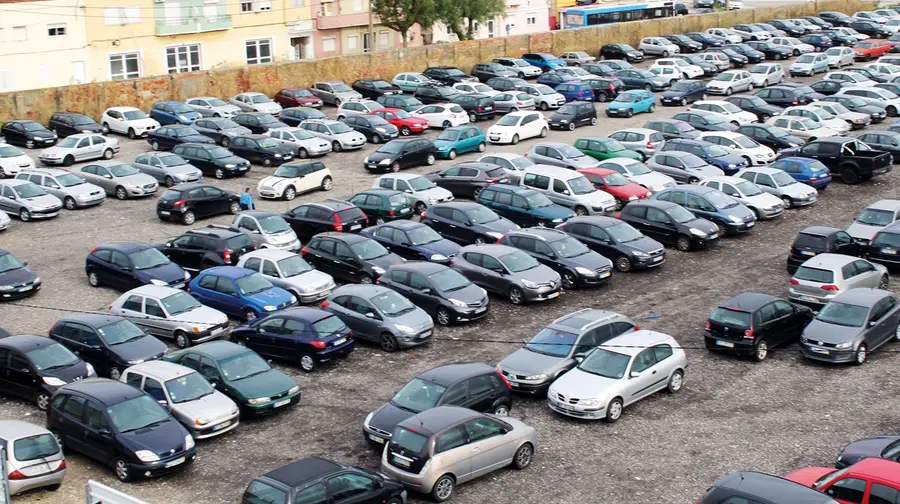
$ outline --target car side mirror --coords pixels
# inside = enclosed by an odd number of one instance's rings
[[[372,319],[376,318],[375,317],[375,314],[372,312],[367,312],[365,315],[365,317]]]
[[[447,175],[444,173],[439,173],[438,176],[440,177],[444,177]]]
[[[564,189],[563,194],[568,196],[569,194],[570,196],[570,192],[569,190],[565,190]]]
[[[105,173],[104,178],[108,179],[112,179],[113,178],[111,174],[106,174]]]
[[[411,189],[407,189],[403,192],[411,194],[413,191]]]
[[[641,376],[641,372],[633,371],[630,374],[630,378],[636,378]]]
[[[30,367],[25,367],[20,370],[23,373],[28,374],[32,374],[33,372]]]
[[[105,436],[109,436],[111,435],[111,431],[109,429],[105,428],[101,428],[97,430],[98,434],[105,437]]]
[[[12,200],[16,200],[17,198],[17,196],[13,194],[11,194],[8,196],[7,197]]]
[[[868,323],[868,327],[874,327],[877,323],[877,321],[873,320]]]
[[[46,186],[52,189],[59,189],[59,186],[55,184],[51,184],[51,185]]]
[[[251,231],[252,234],[260,234],[260,231],[257,229]]]
[[[428,294],[432,293],[432,289],[430,288],[426,288],[421,290],[421,292],[424,294]]]
[[[561,160],[562,160],[562,156],[560,155],[553,155],[554,159]]]
[[[165,407],[168,407],[168,401],[164,400],[158,400],[157,402],[161,405]]]

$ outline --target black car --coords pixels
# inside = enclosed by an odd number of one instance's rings
[[[324,232],[313,236],[301,252],[304,259],[318,270],[328,274],[337,279],[350,283],[372,283],[386,271],[391,265],[398,264],[404,261],[400,256],[392,253],[375,240],[359,234],[336,232]]]
[[[703,45],[704,49],[724,46],[727,41],[725,39],[707,33],[699,32],[689,32],[684,35],[689,38]]]
[[[155,151],[166,150],[172,150],[175,146],[188,143],[197,144],[216,144],[213,139],[200,133],[191,126],[181,125],[172,125],[168,126],[163,126],[150,132],[147,137],[147,141]]]
[[[614,43],[603,45],[600,50],[600,59],[621,59],[630,62],[636,62],[643,61],[644,55],[639,51],[627,44],[621,43]],[[586,68],[589,72],[594,73],[590,70]]]
[[[894,163],[900,162],[900,132],[892,131],[874,131],[863,133],[856,138],[876,150],[890,153]]]
[[[229,148],[232,153],[249,161],[266,166],[277,166],[293,160],[294,153],[294,149],[291,145],[276,141],[271,137],[264,135],[244,135],[232,139]]]
[[[750,62],[749,58],[728,47],[722,47],[720,48],[713,48],[708,51],[709,52],[722,54],[728,58],[734,68],[741,68]],[[762,62],[762,57],[758,59]]]
[[[487,83],[491,78],[506,77],[518,77],[517,72],[514,71],[498,63],[478,63],[473,66],[472,75],[481,81]]]
[[[376,98],[376,102],[382,105],[386,108],[397,108],[402,109],[408,112],[412,111],[422,106],[423,102],[412,96],[406,95],[387,95]]]
[[[811,88],[818,93],[828,96],[834,95],[836,93],[842,88],[849,85],[846,81],[831,80],[827,79],[825,80],[820,80],[812,84],[811,83]]]
[[[362,468],[346,466],[322,458],[312,457],[300,460],[257,477],[252,480],[241,498],[241,503],[252,504],[262,503],[281,504],[285,503],[310,504],[332,502],[336,504],[346,503],[361,504],[396,504],[404,502],[406,492],[400,482]],[[326,499],[325,495],[330,495],[330,500]]]
[[[444,66],[427,67],[422,73],[424,75],[435,81],[450,85],[461,82],[478,82],[477,78],[466,74],[456,67]]]
[[[424,104],[443,103],[449,102],[461,94],[457,90],[451,87],[439,85],[419,85],[413,94],[414,97]]]
[[[804,144],[804,139],[792,135],[787,131],[778,127],[766,124],[746,124],[739,127],[735,132],[740,133],[777,152],[782,149],[793,148]]]
[[[108,133],[103,127],[92,118],[84,114],[76,112],[54,112],[51,117],[48,123],[49,129],[53,132],[57,134],[60,139],[74,134],[85,133]]]
[[[380,79],[360,79],[355,81],[351,84],[351,88],[359,93],[365,98],[374,100],[380,96],[391,95],[397,95],[402,94],[402,90],[388,82]]]
[[[866,458],[880,458],[900,463],[900,436],[887,435],[863,438],[853,441],[847,444],[841,451],[835,462],[836,469],[842,469],[857,463]]]
[[[682,80],[677,82],[668,90],[664,92],[661,98],[662,105],[679,105],[683,106],[705,98],[706,92],[706,85],[703,81],[695,80]]]
[[[367,156],[364,161],[364,167],[371,172],[383,171],[398,171],[402,169],[423,165],[434,165],[436,148],[432,141],[424,138],[414,138],[412,139],[400,139],[392,140]]]
[[[450,404],[467,408],[481,412],[488,412],[504,416],[508,415],[512,407],[512,388],[493,366],[480,363],[460,363],[442,366],[423,372],[402,387],[391,400],[368,415],[363,423],[363,435],[366,441],[380,449],[390,440],[396,426],[405,420],[420,412],[441,405]]]
[[[625,90],[638,89],[644,89],[652,91],[663,91],[669,88],[670,84],[668,81],[663,82],[658,80],[658,76],[648,70],[633,68],[631,69],[617,71],[614,75],[618,78],[623,81]]]
[[[190,277],[182,268],[172,262],[154,246],[138,242],[117,241],[101,244],[91,250],[85,260],[85,270],[91,287],[110,286],[124,292],[145,285],[163,285],[175,288],[183,288]]]
[[[778,85],[762,89],[756,92],[754,95],[760,98],[768,104],[783,107],[787,107],[809,103],[825,96],[814,92],[810,93],[816,96],[810,96],[801,89],[785,85],[789,83],[783,83]]]
[[[495,77],[490,79],[485,82],[488,86],[498,91],[512,91],[516,90],[523,85],[528,85],[528,81],[517,77],[514,76],[510,77]]]
[[[685,251],[704,248],[711,244],[716,243],[719,237],[717,225],[705,219],[699,218],[683,207],[674,203],[656,200],[642,200],[629,203],[624,208],[616,217],[630,224],[644,235],[666,244],[675,245],[678,250]]]
[[[421,260],[445,264],[449,264],[452,257],[456,256],[461,248],[458,244],[443,238],[430,227],[420,222],[409,220],[398,220],[363,229],[363,234],[381,243],[384,247],[408,260]]]
[[[510,231],[497,243],[519,249],[527,253],[543,264],[560,274],[564,290],[608,284],[612,276],[613,263],[608,258],[593,250],[580,241],[563,230],[537,227]]]
[[[810,487],[776,476],[755,472],[744,471],[731,473],[718,479],[697,504],[708,504],[742,502],[751,502],[757,504],[780,504],[784,503],[799,504],[836,504],[835,500]]]
[[[755,114],[760,122],[764,122],[774,115],[778,115],[785,110],[781,107],[769,104],[757,96],[749,95],[738,95],[736,96],[725,97],[725,101],[729,102],[743,110]]]
[[[346,201],[331,199],[324,202],[304,204],[287,211],[282,215],[301,240],[309,238],[317,234],[330,231],[345,232],[358,232],[366,225],[368,218],[358,207]]]
[[[567,129],[571,131],[580,126],[597,124],[597,114],[595,106],[589,102],[574,101],[566,104],[557,109],[551,116],[549,122],[551,129]]]
[[[213,145],[192,143],[178,145],[173,148],[173,152],[181,157],[200,170],[205,175],[212,175],[217,179],[223,179],[227,177],[244,176],[250,169],[250,161],[235,155],[225,148]]]
[[[576,238],[594,251],[610,259],[618,271],[625,272],[656,267],[661,265],[665,262],[666,254],[662,244],[655,240],[644,235],[628,223],[621,220],[603,216],[583,216],[571,219],[557,228]]]
[[[16,256],[4,249],[0,249],[0,292],[0,300],[5,301],[16,300],[33,295],[40,290],[42,283],[38,275],[27,267],[28,261],[20,261]]]
[[[86,363],[64,346],[46,337],[29,335],[11,336],[7,335],[0,340],[0,389],[6,396],[16,396],[27,401],[35,402],[39,409],[43,411],[47,410],[52,396],[60,386],[95,375],[94,367]]]
[[[227,148],[232,138],[239,135],[250,134],[250,130],[239,125],[230,119],[218,117],[211,117],[207,118],[202,118],[197,120],[192,123],[192,127],[201,134],[214,140],[214,142]]]
[[[516,224],[500,216],[485,206],[472,202],[453,201],[455,202],[442,203],[431,206],[421,217],[421,222],[427,225],[439,233],[444,238],[463,245],[491,243],[495,243],[502,238],[504,234],[518,228]]]
[[[873,262],[879,263],[891,268],[897,268],[900,264],[900,224],[895,223],[884,228],[878,231],[869,243],[866,253],[866,258]]]
[[[328,116],[319,110],[311,107],[294,107],[284,109],[277,117],[281,122],[289,126],[296,127],[302,122],[308,119],[328,119]]]
[[[625,89],[624,82],[615,77],[610,77],[604,76],[602,77],[593,77],[582,79],[580,82],[587,84],[591,87],[594,101],[603,102],[616,98],[620,92]]]
[[[844,13],[840,12],[822,12],[818,14],[818,17],[834,26],[847,26],[853,19],[852,17]]]
[[[737,295],[719,305],[710,315],[706,324],[705,341],[706,348],[710,351],[752,356],[757,363],[765,360],[771,348],[796,342],[803,330],[813,317],[813,313],[809,307],[794,304],[783,299],[765,294],[745,292]]]
[[[598,62],[592,62],[581,65],[581,68],[593,75],[605,77],[614,76],[618,69],[613,67],[602,61]]]
[[[480,94],[462,94],[453,98],[451,102],[459,105],[465,110],[469,117],[469,121],[473,123],[480,120],[489,120],[494,118],[496,114],[496,110],[492,98],[488,96]]]
[[[58,136],[38,122],[30,120],[11,120],[4,123],[0,129],[0,137],[4,137],[8,144],[23,146],[30,149],[32,148],[47,147],[54,145],[58,141]]]
[[[426,177],[438,186],[448,190],[456,197],[468,197],[475,198],[480,191],[487,185],[495,183],[508,183],[507,173],[503,168],[493,164],[477,162],[464,162],[459,163],[439,172],[427,174]]]
[[[58,320],[49,331],[50,338],[60,343],[94,367],[99,374],[118,380],[123,370],[130,366],[138,363],[157,359],[163,356],[167,348],[166,344],[154,337],[147,334],[126,318],[110,315],[84,313],[67,316]]]
[[[89,379],[62,386],[54,396],[47,414],[47,427],[65,450],[77,452],[113,469],[118,479],[125,482],[141,477],[158,477],[184,468],[194,461],[196,454],[195,440],[182,424],[173,418],[169,411],[147,393],[126,383],[103,379]]]
[[[229,213],[236,216],[240,211],[239,196],[235,193],[202,183],[188,183],[170,187],[160,198],[157,203],[156,212],[159,219],[165,221],[175,220],[187,225],[192,225],[197,219]]]
[[[233,115],[232,120],[240,125],[250,129],[252,133],[258,134],[262,134],[272,129],[288,127],[288,124],[280,121],[271,114],[256,112],[244,112]]]
[[[675,114],[672,118],[678,120],[686,122],[690,124],[696,129],[700,131],[735,131],[738,127],[734,124],[721,117],[711,114],[702,114],[688,111]]]
[[[865,35],[875,38],[885,38],[891,35],[893,33],[874,21],[866,20],[857,20],[850,23],[849,27]]]
[[[352,129],[362,134],[372,143],[377,144],[395,139],[400,135],[398,128],[381,117],[374,115],[356,115],[344,118],[343,122]]]
[[[786,47],[776,45],[768,41],[749,41],[745,43],[753,49],[757,51],[762,52],[767,60],[784,60],[791,57],[793,55],[793,51]]]
[[[704,46],[703,44],[690,38],[685,35],[679,34],[669,34],[661,36],[678,47],[680,53],[694,53],[703,50]]]
[[[739,44],[728,44],[723,48],[726,50],[730,50],[747,58],[749,63],[753,64],[761,62],[767,58],[764,52],[755,49],[744,43]]]
[[[644,128],[651,129],[660,132],[666,140],[677,138],[685,138],[694,139],[699,137],[701,132],[685,121],[671,119],[669,120],[650,120],[645,123]]]
[[[234,230],[224,227],[209,226],[188,231],[182,235],[158,246],[161,252],[185,270],[195,273],[210,267],[236,265],[242,255],[255,249],[251,239],[248,235],[239,230]]]
[[[765,23],[785,32],[786,32],[787,36],[794,37],[798,37],[803,35],[807,33],[806,29],[787,21],[781,20],[769,20]]]
[[[857,39],[847,34],[834,30],[826,29],[821,32],[821,35],[828,37],[832,42],[833,46],[851,46],[856,43]]]
[[[438,324],[446,326],[479,319],[487,315],[491,303],[486,292],[461,274],[445,265],[432,262],[415,261],[391,266],[378,281],[379,285],[391,288],[431,315]]]
[[[853,256],[861,256],[863,251],[858,243],[845,231],[838,228],[823,226],[811,226],[800,231],[795,238],[790,248],[787,260],[787,272],[793,274],[806,260],[823,253],[832,253]]]
[[[869,114],[872,119],[872,123],[879,123],[885,120],[887,116],[887,112],[885,106],[872,104],[856,96],[844,95],[827,96],[821,100],[825,101],[833,101],[839,103],[851,111]]]
[[[819,27],[825,29],[834,27],[835,25],[825,20],[820,17],[814,16],[803,16],[802,18]]]

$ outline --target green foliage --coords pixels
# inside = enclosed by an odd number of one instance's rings
[[[475,22],[486,22],[505,11],[505,0],[436,0],[437,9],[437,19],[445,23],[451,32],[455,34],[459,40],[470,40],[474,38]]]
[[[425,27],[429,27],[437,20],[435,0],[371,0],[371,11],[380,18],[381,24],[398,32],[402,35],[404,47],[408,41],[408,31],[416,24]]]

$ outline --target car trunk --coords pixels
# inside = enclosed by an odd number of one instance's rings
[[[390,442],[387,447],[388,453],[387,460],[389,464],[401,470],[412,473],[417,474],[421,471],[430,458],[427,452],[428,438],[427,436],[403,427],[398,427],[394,432]]]
[[[822,296],[833,292],[837,289],[831,290],[825,289],[822,287],[832,286],[834,281],[834,273],[828,270],[813,268],[805,266],[801,266],[795,273],[791,281],[794,291],[800,294],[807,294],[815,296]]]
[[[740,342],[744,340],[745,332],[752,328],[752,315],[750,312],[742,311],[736,308],[726,307],[718,307],[713,312],[708,320],[708,331],[710,335],[720,340],[732,342]]]

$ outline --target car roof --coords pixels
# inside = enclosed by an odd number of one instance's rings
[[[151,360],[134,365],[128,368],[128,371],[134,371],[141,374],[150,376],[163,381],[174,379],[195,372],[194,370],[182,365],[162,360]]]
[[[584,308],[557,318],[547,326],[556,326],[565,331],[570,331],[574,329],[582,331],[598,323],[617,318],[622,317],[619,313],[607,310],[591,308]]]
[[[73,391],[92,398],[103,404],[116,404],[120,402],[142,396],[144,392],[130,385],[117,381],[105,378],[100,378],[94,377],[73,382],[65,385],[57,390]]]
[[[244,234],[241,232],[228,227],[221,227],[214,225],[208,225],[207,227],[188,230],[185,234],[193,233],[194,234],[200,234],[206,236],[214,236],[225,239]]]
[[[517,229],[509,232],[508,235],[514,234],[519,235],[530,235],[545,241],[555,241],[569,236],[568,233],[561,230],[536,226],[537,227],[532,227]]]
[[[193,346],[181,353],[200,353],[210,357],[215,360],[252,351],[243,346],[230,341],[220,340],[216,340]]]
[[[323,232],[315,235],[312,239],[320,238],[330,238],[342,241],[346,243],[356,243],[361,241],[370,240],[371,238],[361,235],[352,233],[336,232]]]
[[[738,132],[730,131],[711,131],[709,132],[705,132],[701,133],[700,137],[701,141],[704,137],[713,136],[718,136],[732,139],[746,136]]]
[[[852,288],[836,296],[833,300],[860,306],[870,306],[885,297],[893,295],[893,293],[885,290],[870,288]]]
[[[298,487],[310,481],[317,479],[326,474],[334,472],[343,468],[343,466],[334,462],[318,457],[311,457],[297,461],[264,474],[263,477],[279,482],[289,487]]]
[[[274,216],[280,216],[283,214],[276,212],[256,210],[246,210],[241,212],[238,216],[246,215],[257,219],[269,217]]]
[[[110,249],[120,251],[127,254],[148,249],[155,248],[151,245],[139,242],[121,241],[115,242],[107,242],[99,244],[96,248]]]
[[[425,225],[420,222],[403,219],[387,222],[383,226],[396,228],[405,230],[417,228]]]
[[[389,195],[387,196],[404,193],[398,190],[376,187],[362,190],[357,193],[357,195],[363,194],[384,195]]]
[[[214,274],[217,276],[235,279],[242,278],[256,272],[241,267],[231,266],[217,266],[201,271],[199,275],[206,276],[204,275]]]
[[[282,316],[288,318],[314,322],[333,316],[331,312],[326,311],[315,306],[298,306],[277,312]]]
[[[767,304],[780,298],[766,294],[751,292],[744,292],[736,295],[719,305],[719,307],[730,309],[735,309],[739,311],[752,312]]]
[[[801,230],[798,234],[803,234],[817,236],[829,236],[837,232],[843,231],[842,229],[833,227],[825,226],[810,226]]]
[[[814,268],[832,269],[836,269],[859,259],[858,257],[849,256],[840,254],[828,253],[821,253],[805,261],[802,266]]]
[[[757,500],[766,500],[772,502],[789,502],[793,504],[823,504],[835,502],[832,498],[813,489],[777,476],[757,472],[745,471],[743,472],[735,472],[720,478],[715,482],[715,487],[745,492]]]
[[[123,293],[120,297],[123,297],[127,295],[141,295],[161,299],[180,292],[185,292],[181,289],[177,289],[172,287],[147,284],[132,289]]]
[[[534,194],[539,192],[528,187],[521,186],[508,184],[503,184],[495,183],[497,184],[492,184],[485,189],[497,190],[526,195],[527,194]]]
[[[11,186],[16,186],[30,184],[34,184],[28,180],[20,179],[0,179],[0,184],[3,184]]]
[[[180,192],[189,191],[197,188],[201,188],[207,186],[208,184],[196,182],[191,183],[183,183],[166,189],[169,190],[175,190]]]
[[[447,266],[429,261],[412,261],[393,265],[389,267],[389,270],[401,270],[421,273],[427,275],[447,269]]]
[[[639,133],[645,135],[650,135],[655,134],[660,132],[655,130],[646,128],[626,128],[617,130],[613,133],[624,132],[628,132]]]
[[[399,172],[397,173],[392,173],[384,175],[379,178],[391,178],[399,180],[409,180],[423,177],[423,175],[414,173],[403,173]],[[405,142],[417,140],[418,139],[399,139]],[[396,139],[392,141],[397,141]]]
[[[586,216],[577,216],[568,220],[566,224],[578,222],[597,225],[601,227],[608,227],[620,224],[624,221],[615,218],[601,215],[588,215]]]
[[[434,383],[447,387],[461,380],[488,373],[494,371],[493,367],[483,363],[458,363],[437,367],[421,373],[416,377],[422,380]]]
[[[141,110],[136,107],[126,106],[119,106],[115,107],[110,107],[106,110],[108,111],[112,111],[125,112],[139,110]],[[22,120],[16,120],[15,122],[19,122]],[[8,121],[10,122],[14,122],[15,121]]]
[[[466,252],[475,252],[495,257],[519,251],[519,249],[505,245],[495,244],[487,244],[483,245],[469,245],[462,248],[460,252],[460,255]]]
[[[673,338],[666,334],[651,330],[641,329],[636,331],[620,335],[613,338],[604,343],[604,347],[614,352],[632,356],[636,355],[646,348],[662,343],[674,343]]]
[[[885,479],[889,481],[895,481],[900,467],[900,463],[890,460],[874,457],[868,457],[854,464],[849,471],[850,476],[860,475],[875,478]]]
[[[119,316],[109,314],[81,313],[74,314],[65,316],[59,319],[59,322],[77,322],[86,324],[92,327],[98,327],[103,326],[120,321],[125,319]]]
[[[54,176],[60,176],[71,172],[65,170],[53,168],[32,168],[28,169],[22,169],[19,173],[28,173],[45,175]]]
[[[372,284],[344,284],[332,291],[332,298],[336,297],[339,295],[354,295],[368,299],[374,296],[388,292],[393,290],[383,286]]]
[[[666,201],[651,199],[644,199],[636,201],[630,202],[626,207],[631,205],[640,206],[652,206],[656,208],[663,209],[668,209],[677,206],[681,206],[678,204]]]
[[[761,173],[771,175],[778,173],[784,173],[784,171],[776,168],[772,168],[763,166],[758,166],[756,167],[747,167],[740,171],[744,172],[748,172]]]
[[[797,162],[803,164],[810,164],[819,161],[812,158],[801,157],[797,156],[787,156],[785,157],[779,157],[778,160],[785,161]],[[879,131],[876,133],[885,133],[888,131]]]
[[[429,409],[419,413],[405,420],[398,425],[410,431],[424,435],[428,437],[446,428],[457,424],[463,421],[482,416],[484,415],[470,409],[461,407],[444,405]]]
[[[742,182],[747,182],[746,180],[739,177],[733,176],[715,176],[711,177],[707,177],[705,180],[717,181],[722,182],[734,184],[738,184]]]
[[[59,343],[49,337],[33,335],[16,335],[14,336],[10,336],[0,339],[0,347],[14,348],[25,353],[40,347],[47,346]]]
[[[268,248],[261,248],[242,254],[241,259],[255,257],[267,259],[270,259],[276,262],[283,259],[297,255],[295,253],[280,249],[266,247]]]
[[[900,200],[887,199],[883,199],[875,202],[871,204],[866,207],[868,209],[886,210],[895,211],[900,209]]]
[[[476,202],[460,201],[449,201],[451,202],[440,203],[432,206],[431,208],[439,208],[443,207],[454,208],[464,211],[470,210],[476,208],[480,208],[484,206]]]

